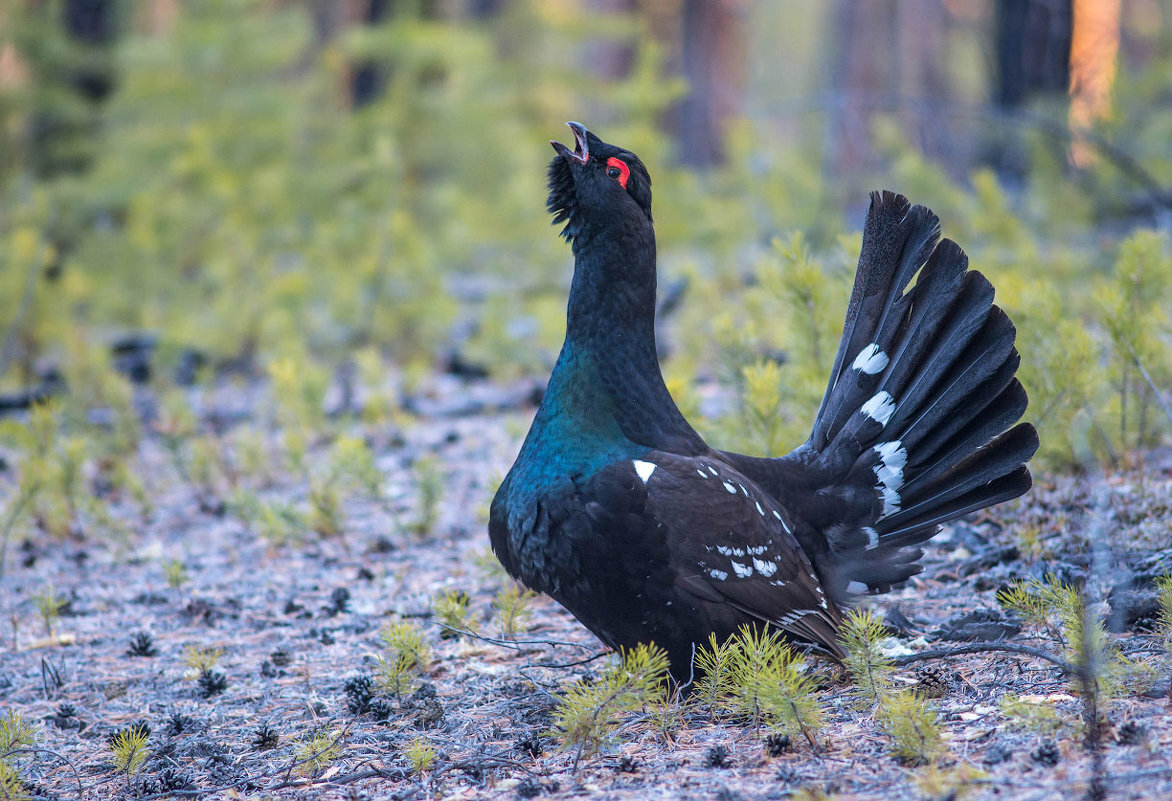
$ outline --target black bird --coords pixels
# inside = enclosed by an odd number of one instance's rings
[[[557,154],[549,166],[549,208],[576,256],[564,344],[526,441],[492,502],[489,531],[493,549],[509,573],[534,590],[550,594],[612,649],[651,641],[667,650],[676,680],[688,680],[695,648],[714,634],[720,642],[745,624],[773,625],[793,641],[815,645],[835,658],[843,656],[836,638],[843,607],[862,594],[885,592],[921,571],[919,546],[953,518],[1020,496],[1032,486],[1026,463],[1038,446],[1032,425],[1016,424],[1027,407],[1027,395],[1014,375],[1019,363],[1013,324],[993,300],[993,288],[952,240],[939,240],[939,220],[931,211],[891,192],[873,193],[842,340],[809,440],[784,457],[758,458],[712,449],[687,422],[665,388],[655,344],[656,253],[649,174],[639,158],[571,122],[576,147],[551,142]]]

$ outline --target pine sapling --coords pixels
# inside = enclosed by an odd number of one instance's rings
[[[20,774],[17,763],[17,757],[22,750],[33,747],[37,734],[37,728],[26,722],[17,710],[9,710],[0,717],[0,798],[27,798],[24,781]]]
[[[297,772],[306,776],[312,776],[327,768],[336,760],[343,756],[344,750],[341,743],[345,735],[344,731],[322,729],[312,733],[295,747],[295,764]]]
[[[401,621],[387,624],[379,634],[384,643],[384,651],[378,656],[375,669],[376,681],[384,691],[398,698],[411,689],[420,674],[426,669],[431,657],[430,649],[421,630],[413,624]]]
[[[425,737],[414,737],[404,748],[403,753],[413,774],[423,774],[433,767],[438,757],[435,747]]]
[[[879,643],[888,635],[882,621],[869,610],[854,609],[848,612],[840,632],[840,641],[847,650],[846,665],[851,675],[857,700],[866,705],[878,703],[892,689],[894,669],[890,660],[879,650]]]
[[[515,639],[523,626],[528,620],[532,612],[530,605],[536,594],[514,582],[510,580],[507,585],[497,593],[493,601],[493,606],[497,611],[503,637],[509,639]]]
[[[664,695],[669,664],[666,652],[654,645],[642,644],[621,653],[618,661],[605,670],[596,681],[578,680],[566,690],[555,711],[553,727],[555,735],[560,733],[562,750],[575,750],[575,764],[584,755],[595,753],[612,741],[627,715],[661,701]]]
[[[126,775],[128,783],[133,776],[138,773],[145,762],[149,753],[147,746],[149,735],[149,730],[140,726],[129,726],[113,734],[109,741],[109,746],[111,753],[111,761],[116,770]]]
[[[938,716],[926,703],[913,692],[903,691],[886,694],[876,713],[876,721],[891,740],[891,752],[902,764],[919,765],[934,762],[945,748],[943,733]]]

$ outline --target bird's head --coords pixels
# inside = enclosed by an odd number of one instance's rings
[[[554,224],[566,222],[561,234],[570,242],[589,230],[599,231],[629,229],[634,226],[647,227],[651,222],[651,181],[646,168],[638,157],[625,149],[605,143],[578,122],[568,122],[576,141],[573,150],[558,141],[550,141],[557,154],[548,167],[549,194],[546,206],[554,216]]]

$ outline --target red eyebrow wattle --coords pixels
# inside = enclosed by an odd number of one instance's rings
[[[607,165],[619,169],[620,173],[617,179],[621,186],[626,190],[630,172],[630,170],[627,164],[617,157],[612,157],[607,160]]]

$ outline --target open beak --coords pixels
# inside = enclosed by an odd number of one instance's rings
[[[558,154],[568,159],[572,159],[582,165],[586,164],[590,157],[587,141],[587,132],[584,126],[579,123],[571,121],[566,123],[573,132],[575,139],[575,147],[572,152],[566,145],[551,139],[550,144]]]

